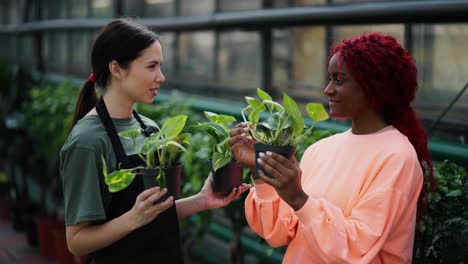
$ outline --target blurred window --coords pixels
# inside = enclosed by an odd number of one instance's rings
[[[273,0],[273,7],[278,8],[283,8],[297,6],[304,6],[323,5],[328,4],[326,3],[332,1],[330,0]]]
[[[67,3],[66,1],[58,0],[42,0],[43,14],[43,18],[46,19],[61,19],[66,17],[67,13]]]
[[[330,0],[334,3],[353,3],[370,2],[388,2],[391,0]]]
[[[19,60],[21,64],[25,66],[29,69],[34,71],[37,64],[36,61],[37,61],[36,50],[34,43],[34,35],[30,33],[25,33],[20,35],[19,40],[20,40],[19,45]]]
[[[91,5],[91,9],[92,15],[93,17],[102,18],[112,18],[113,16],[113,1],[111,0],[92,0]]]
[[[145,0],[146,5],[143,12],[142,16],[147,17],[161,18],[162,17],[170,17],[175,15],[175,1],[173,0]],[[198,0],[197,1],[194,2],[198,2]]]
[[[150,17],[155,18],[170,17],[175,15],[175,0],[122,0],[124,7],[124,15],[131,17]]]
[[[66,63],[69,65],[69,72],[74,75],[79,76],[87,77],[92,71],[90,60],[91,48],[91,33],[88,31],[80,31],[69,32],[69,36],[71,40],[70,46],[72,51],[74,51],[70,53],[70,61]]]
[[[21,18],[23,17],[20,13],[19,9],[20,5],[20,2],[16,0],[4,0],[2,4],[5,8],[2,15],[6,16],[2,19],[6,24],[16,24],[21,23]]]
[[[69,5],[67,8],[69,12],[69,17],[72,18],[84,18],[88,16],[87,7],[87,1],[77,0],[67,0],[69,1],[68,4]]]
[[[181,16],[192,16],[209,15],[213,13],[214,13],[214,9],[215,1],[217,0],[199,0],[195,1],[191,0],[180,0],[181,6]]]
[[[315,98],[318,100],[322,97],[322,93],[324,81],[326,56],[325,51],[325,28],[320,26],[318,27],[301,27],[289,29],[274,30],[273,51],[273,84],[282,92],[286,92],[295,97]]]
[[[180,67],[178,77],[179,80],[192,81],[207,81],[212,82],[214,79],[214,33],[210,31],[200,31],[193,33],[181,33],[179,39],[179,46],[178,55],[180,63]]]
[[[162,47],[163,55],[163,59],[164,61],[162,66],[162,70],[166,80],[171,79],[175,79],[177,78],[174,73],[175,58],[176,54],[175,45],[175,34],[173,33],[165,33],[160,35],[160,42]]]
[[[259,87],[261,76],[261,63],[260,40],[260,35],[256,32],[234,31],[220,33],[220,47],[218,56],[219,66],[219,80],[221,84],[236,87]]]
[[[413,53],[418,67],[419,85],[419,94],[416,102],[419,113],[426,118],[437,119],[451,102],[468,82],[468,55],[465,48],[468,41],[468,24],[450,24],[438,25],[418,24],[413,27]],[[456,124],[464,124],[465,136],[461,136],[461,131],[459,138],[453,138],[467,145],[468,139],[468,103],[468,90],[462,95],[443,119],[437,130],[439,134],[443,134],[445,130],[451,127],[455,130]]]
[[[50,72],[60,73],[65,74],[69,71],[67,65],[72,62],[67,61],[67,57],[68,41],[67,37],[66,32],[60,31],[53,31],[45,34],[43,41],[46,43],[42,46],[48,52],[44,52],[44,58],[46,66],[46,69]]]
[[[261,9],[262,7],[262,1],[260,0],[234,0],[236,1],[230,0],[218,0],[219,2],[219,7],[221,12],[225,12],[238,11],[248,10]]]

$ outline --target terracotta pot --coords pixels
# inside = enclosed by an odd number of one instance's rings
[[[23,217],[24,231],[25,229],[26,238],[28,245],[32,247],[37,247],[38,245],[38,233],[37,226],[35,222],[36,214],[33,210],[29,211],[24,212]]]
[[[253,177],[254,179],[258,179],[260,177],[256,174],[258,170],[262,170],[265,175],[271,178],[272,177],[268,172],[264,171],[262,167],[258,164],[257,160],[259,157],[259,153],[261,152],[265,153],[268,151],[276,153],[281,155],[285,157],[290,160],[291,160],[295,151],[295,147],[291,146],[277,146],[267,145],[259,143],[254,143],[255,155],[255,163],[256,161],[255,173],[253,173]]]
[[[41,215],[37,215],[35,219],[36,220],[37,232],[39,248],[39,252],[41,256],[49,260],[55,259],[56,255],[55,243],[53,237],[53,231],[57,224],[53,218]]]
[[[242,183],[243,164],[239,162],[232,162],[214,172],[211,160],[209,161],[211,169],[213,178],[212,185],[213,191],[216,192],[223,193],[224,196],[230,193],[234,187],[239,187]]]
[[[56,226],[53,231],[53,236],[55,244],[55,250],[56,262],[59,264],[63,264],[76,263],[77,261],[73,255],[72,255],[68,249],[67,245],[65,229],[63,226]]]

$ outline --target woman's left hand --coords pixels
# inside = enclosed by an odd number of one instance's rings
[[[275,188],[279,196],[295,210],[299,210],[304,205],[308,198],[308,195],[302,190],[301,179],[302,172],[299,167],[295,158],[291,161],[279,154],[267,151],[269,152],[259,154],[260,157],[258,161],[262,168],[272,176],[272,178],[266,176],[262,170],[259,171],[259,177],[266,183]]]
[[[250,184],[243,183],[242,185],[234,188],[232,190],[228,195],[224,196],[219,193],[215,193],[212,188],[212,175],[211,172],[205,181],[202,189],[199,194],[205,203],[205,208],[206,210],[219,208],[225,206],[238,197],[246,191],[250,189]]]

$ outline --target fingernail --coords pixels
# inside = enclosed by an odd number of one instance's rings
[[[263,157],[265,154],[266,153],[260,152],[259,155],[261,157]]]
[[[260,164],[263,162],[260,158],[257,158],[257,162]]]
[[[249,128],[247,127],[243,129],[243,130],[247,132],[248,130],[249,132]]]
[[[271,157],[272,153],[271,151],[267,151],[266,153],[269,157],[270,155]]]
[[[244,137],[247,135],[244,133],[242,133],[241,136]]]

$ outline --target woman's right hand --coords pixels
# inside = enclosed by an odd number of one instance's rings
[[[239,161],[252,168],[255,166],[255,151],[253,146],[253,142],[252,138],[248,136],[249,134],[249,129],[246,123],[238,123],[230,132],[230,138],[229,143],[231,147],[232,152],[235,158]]]
[[[138,228],[147,224],[157,217],[160,213],[166,210],[172,206],[174,202],[173,196],[171,196],[162,202],[154,203],[167,192],[167,187],[160,191],[160,187],[154,187],[144,191],[137,196],[136,201],[134,205],[131,210],[127,212],[127,222],[130,228],[134,230]]]

